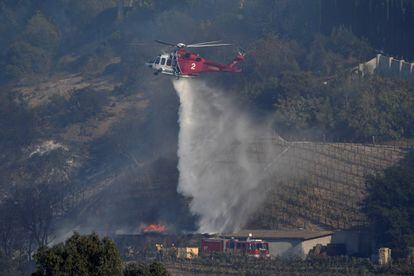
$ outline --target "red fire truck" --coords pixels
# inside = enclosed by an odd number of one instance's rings
[[[213,253],[224,253],[234,255],[243,255],[250,256],[258,258],[270,258],[269,247],[268,243],[261,240],[251,239],[244,240],[230,239],[212,238],[207,239],[203,239],[201,242],[201,255],[210,255]]]

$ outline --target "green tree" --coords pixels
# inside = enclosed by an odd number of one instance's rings
[[[144,264],[130,263],[126,266],[123,272],[123,276],[141,276],[139,275],[148,276],[166,276],[170,274],[168,272],[162,263],[154,262],[148,265]]]
[[[144,264],[130,263],[124,268],[123,273],[123,275],[126,276],[134,276],[149,275],[149,267]]]
[[[69,11],[68,15],[72,22],[74,26],[82,27],[89,23],[100,13],[106,9],[116,7],[118,0],[69,0],[71,1],[65,0],[59,0],[62,4],[63,8]]]
[[[357,61],[369,58],[375,54],[375,53],[368,43],[368,42],[355,36],[351,31],[342,26],[333,30],[333,31],[328,42],[327,47],[334,52],[340,54],[347,59],[351,58],[355,58]]]
[[[296,72],[300,69],[296,59],[298,57],[300,50],[299,46],[295,42],[283,40],[273,35],[268,36],[259,40],[251,46],[250,50],[253,54],[246,62],[243,68],[245,69],[240,83],[242,92],[247,99],[262,109],[271,109],[277,98],[280,79],[283,74],[289,72]]]
[[[113,241],[107,238],[100,239],[98,235],[94,233],[89,235],[82,235],[75,233],[64,243],[58,244],[50,248],[46,247],[41,247],[34,256],[37,265],[37,269],[34,275],[109,275],[121,275],[122,267],[122,262],[118,251]]]
[[[375,176],[368,177],[366,181],[368,195],[365,200],[363,209],[367,215],[373,230],[376,234],[377,240],[379,246],[386,246],[393,249],[393,255],[399,257],[404,257],[409,246],[414,246],[414,152],[411,151],[406,158],[401,161],[396,165],[386,169],[383,174]]]
[[[159,276],[165,276],[169,275],[169,274],[165,268],[161,263],[155,262],[149,265],[149,269],[150,275]]]
[[[331,76],[339,72],[349,65],[344,64],[345,60],[344,56],[336,52],[328,47],[332,40],[332,37],[327,37],[319,34],[316,35],[311,43],[309,43],[309,49],[304,56],[304,62],[305,68],[309,69],[317,75],[322,76]]]
[[[394,80],[375,77],[360,80],[350,78],[338,83],[329,96],[334,109],[336,130],[341,136],[357,140],[365,141],[370,140],[373,135],[385,139],[398,139],[402,137],[408,137],[412,136],[412,123],[414,122],[413,99],[414,94],[412,89],[409,85]]]
[[[28,21],[23,31],[17,35],[17,39],[12,43],[9,44],[6,52],[3,66],[6,69],[1,73],[6,80],[12,79],[16,79],[24,77],[29,77],[33,74],[41,74],[48,73],[53,63],[53,58],[56,54],[60,43],[60,34],[58,29],[51,21],[46,18],[42,12],[37,11]]]

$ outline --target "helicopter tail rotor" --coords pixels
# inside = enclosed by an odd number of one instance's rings
[[[246,52],[243,48],[239,47],[238,48],[238,54],[237,56],[242,58],[243,60],[246,55]]]

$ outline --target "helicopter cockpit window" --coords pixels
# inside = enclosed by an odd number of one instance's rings
[[[165,65],[166,60],[167,59],[163,58],[161,60],[161,65]]]
[[[186,59],[190,58],[190,53],[186,53],[184,56],[185,59],[186,57]]]
[[[167,61],[166,65],[169,66],[171,66],[171,63],[172,61],[170,57]]]
[[[155,61],[155,64],[159,64],[160,62],[160,57],[157,57]]]

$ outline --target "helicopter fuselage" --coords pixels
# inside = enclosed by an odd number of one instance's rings
[[[244,60],[244,54],[239,53],[230,64],[221,64],[207,60],[194,53],[187,51],[184,49],[179,49],[169,53],[165,53],[158,56],[146,65],[154,70],[154,74],[164,74],[179,77],[194,77],[200,75],[201,73],[216,72],[241,72],[241,69],[237,65]]]

